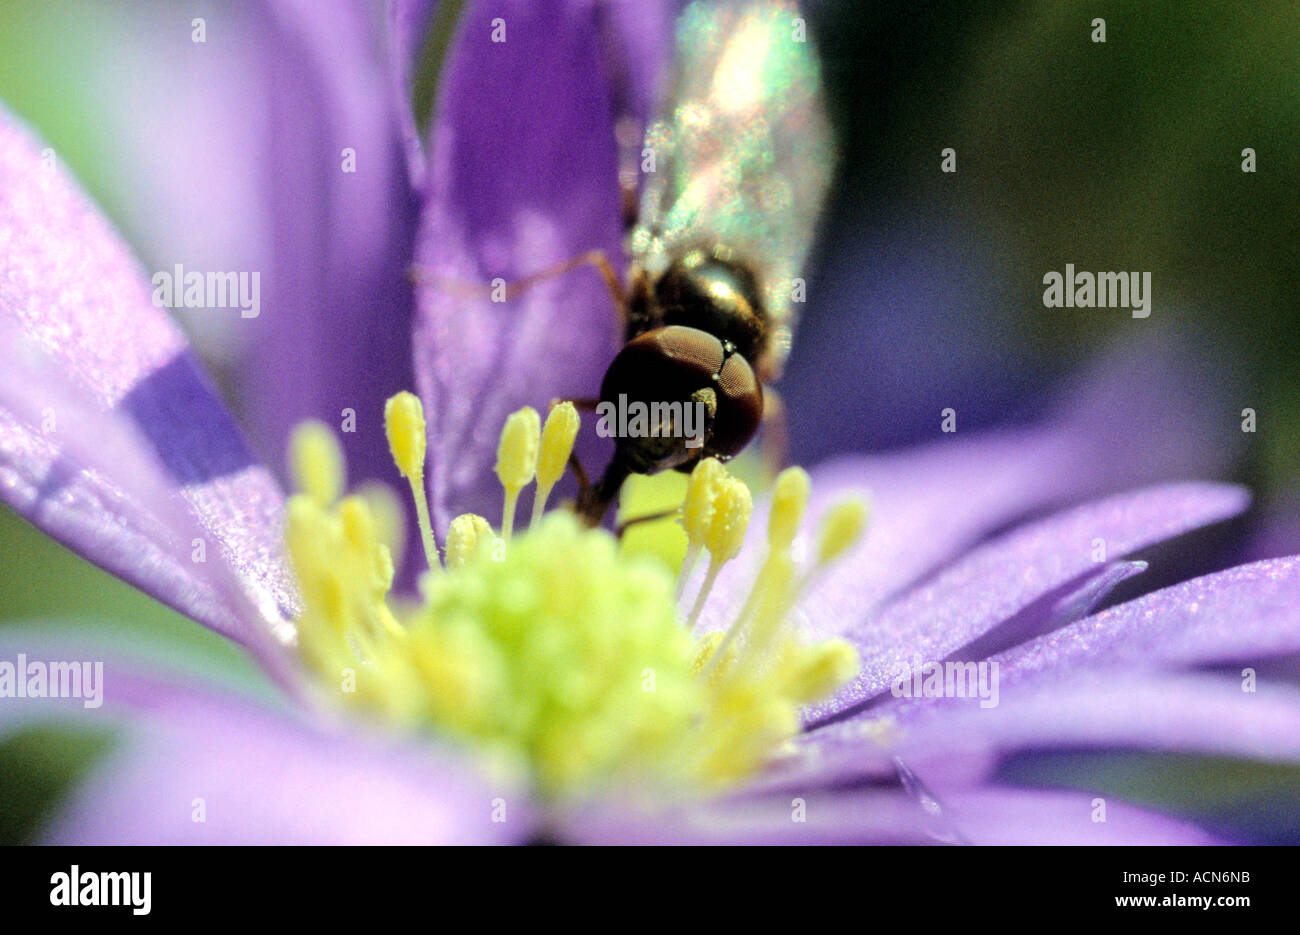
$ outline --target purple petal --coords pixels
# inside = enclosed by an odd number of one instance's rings
[[[406,150],[408,169],[413,186],[421,187],[425,172],[425,157],[417,126],[418,116],[412,109],[415,74],[429,29],[434,22],[439,9],[438,0],[388,0],[388,32],[390,65],[401,127]]]
[[[1165,478],[1213,476],[1222,471],[1238,438],[1223,438],[1208,448],[1202,441],[1210,430],[1202,415],[1215,409],[1197,402],[1207,390],[1216,401],[1224,395],[1218,375],[1204,372],[1188,347],[1164,335],[1159,341],[1137,341],[1115,348],[1070,388],[1050,420],[1026,428],[944,436],[940,441],[884,454],[836,458],[814,470],[814,517],[820,506],[848,492],[863,491],[872,504],[872,521],[864,542],[813,589],[802,609],[816,630],[861,618],[993,530],[1045,508]],[[723,572],[717,589],[730,599],[714,599],[702,618],[709,627],[726,624],[739,606],[761,553],[761,546]],[[1140,372],[1148,393],[1134,394],[1126,391]],[[1134,445],[1135,425],[1143,441]]]
[[[923,663],[941,660],[1015,615],[1028,605],[1097,567],[1094,554],[1100,544],[1108,556],[1119,556],[1238,513],[1249,503],[1245,490],[1225,485],[1186,483],[1151,488],[1111,497],[1026,525],[977,548],[932,580],[870,615],[854,614],[843,634],[857,645],[864,666],[858,678],[833,700],[809,713],[814,721],[841,713],[875,696],[919,656]]]
[[[1273,656],[1300,653],[1300,556],[1257,562],[1184,582],[1110,609],[999,655],[1003,681],[1057,677],[1078,667],[1109,665],[1193,665],[1235,661],[1253,664]]]
[[[1091,450],[1100,440],[1049,424],[1027,429],[958,436],[924,446],[886,454],[835,459],[812,470],[813,496],[808,515],[815,518],[834,502],[848,495],[865,497],[871,505],[870,525],[861,544],[815,583],[800,609],[817,632],[835,633],[860,620],[991,531],[1051,504],[1063,503],[1105,486],[1104,469],[1094,466],[1107,462]],[[728,624],[740,606],[762,555],[761,537],[752,535],[743,556],[721,573],[717,593],[701,617],[706,630]],[[766,515],[766,503],[756,508],[752,529],[762,528]]]
[[[1030,686],[1000,681],[995,706],[985,708],[977,699],[947,698],[897,699],[852,719],[834,723],[804,735],[772,785],[785,789],[817,784],[840,783],[859,777],[880,777],[893,757],[901,757],[916,774],[942,793],[969,788],[986,780],[999,756],[1025,750],[1089,749],[1225,756],[1268,762],[1300,762],[1300,690],[1264,683],[1253,692],[1244,692],[1240,681],[1208,675],[1163,675],[1126,671],[1115,671]]]
[[[672,52],[672,30],[675,13],[680,4],[671,0],[642,0],[636,3],[606,3],[598,7],[598,14],[607,17],[608,35],[615,46],[609,57],[618,59],[614,62],[607,61],[615,97],[644,127],[654,119],[663,101],[668,66]]]
[[[920,844],[932,842],[926,830],[927,817],[917,802],[901,792],[881,791],[834,793],[815,790],[795,800],[789,796],[771,797],[737,796],[727,799],[688,803],[660,811],[640,812],[627,803],[597,804],[560,816],[560,833],[566,842],[601,845],[631,845]]]
[[[0,729],[21,727],[40,717],[60,717],[77,726],[120,729],[120,744],[90,773],[46,828],[45,841],[58,844],[489,844],[518,842],[531,832],[527,803],[513,788],[489,781],[460,758],[432,748],[417,748],[369,737],[347,726],[323,727],[213,691],[175,685],[106,665],[104,676],[104,707],[90,710],[47,702],[28,702],[22,719],[15,718],[16,706],[4,706]]]
[[[1075,793],[986,788],[955,793],[940,805],[922,802],[904,792],[877,789],[837,793],[814,789],[789,795],[760,797],[744,795],[645,814],[626,807],[593,808],[565,816],[561,828],[565,840],[588,844],[681,845],[860,844],[1214,844],[1210,837],[1187,823],[1116,801],[1108,802],[1105,823],[1093,823],[1092,796]]]
[[[1105,564],[1084,574],[1023,607],[1016,613],[978,638],[962,647],[953,657],[965,660],[981,660],[992,656],[1008,646],[1014,646],[1040,635],[1069,625],[1085,617],[1121,583],[1145,571],[1148,566],[1144,561],[1122,561]]]
[[[604,369],[619,344],[618,310],[597,272],[589,267],[541,282],[510,303],[496,303],[470,285],[517,279],[599,248],[621,267],[619,198],[613,100],[602,62],[601,37],[591,4],[553,0],[481,0],[465,10],[444,74],[433,126],[427,196],[416,257],[424,276],[437,282],[420,288],[415,347],[417,376],[430,420],[430,484],[437,525],[445,525],[451,512],[472,511],[496,518],[501,496],[491,469],[498,435],[507,413],[527,403],[543,411],[551,399],[595,396]],[[505,20],[506,42],[493,42],[494,18]]]
[[[0,289],[0,453],[0,496],[29,520],[75,550],[179,610],[249,645],[264,644],[274,630],[284,634],[284,612],[294,601],[279,549],[280,492],[269,474],[255,463],[228,413],[207,384],[168,314],[152,305],[145,277],[118,238],[69,178],[44,164],[39,145],[10,117],[0,111],[0,241],[4,250],[6,275]],[[194,560],[195,539],[202,539],[209,553],[202,565]]]
[[[970,792],[958,793],[944,799],[953,821],[971,844],[1000,846],[1019,845],[1120,846],[1160,845],[1207,845],[1221,843],[1190,823],[1143,809],[1117,800],[1107,799],[1103,822],[1093,820],[1097,810],[1094,795],[1056,791],[1034,791],[993,787]]]
[[[1069,497],[1076,487],[1071,474],[1061,471],[1061,451],[1068,440],[1054,427],[956,437],[937,443],[887,454],[839,458],[812,469],[813,493],[805,529],[814,530],[822,513],[840,499],[851,496],[865,499],[871,507],[869,526],[861,543],[817,582],[800,607],[814,629],[832,634],[841,630],[990,531],[1042,504]],[[717,591],[701,617],[707,630],[727,625],[739,609],[764,553],[762,537],[752,533],[740,558],[722,571]],[[769,505],[766,499],[756,507],[751,529],[764,529]]]
[[[260,314],[244,319],[239,308],[177,309],[203,356],[230,378],[227,386],[259,460],[278,471],[283,466],[288,429],[310,415],[339,426],[344,408],[356,411],[356,431],[343,434],[352,479],[397,480],[382,431],[382,405],[387,393],[414,388],[410,335],[414,298],[407,271],[415,251],[416,195],[408,179],[400,123],[384,41],[384,21],[372,0],[342,0],[328,4],[255,0],[207,14],[207,43],[193,43],[188,11],[119,4],[111,15],[126,41],[104,43],[108,80],[123,93],[107,95],[111,208],[150,269],[172,272],[178,263],[187,272],[246,271],[260,276]],[[344,172],[344,149],[355,150],[355,172]]]
[[[382,26],[369,3],[314,4],[299,2],[272,5],[268,56],[271,120],[276,129],[261,162],[270,209],[271,241],[263,312],[251,325],[242,385],[250,429],[267,464],[281,465],[291,427],[310,416],[340,428],[349,409],[355,414],[355,430],[342,433],[351,482],[374,478],[397,483],[383,428],[383,402],[395,392],[414,388],[410,338],[415,301],[407,273],[415,250],[416,196],[409,183],[397,106],[382,49]],[[355,151],[355,172],[345,172],[345,150]]]

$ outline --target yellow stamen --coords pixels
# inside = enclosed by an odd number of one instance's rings
[[[532,407],[525,406],[508,417],[501,433],[496,466],[496,473],[505,491],[502,525],[502,537],[507,543],[511,537],[517,499],[520,491],[534,479],[537,470],[540,441],[540,417]]]
[[[793,600],[795,569],[793,561],[786,552],[770,552],[764,563],[762,571],[747,599],[744,609],[728,629],[712,658],[706,672],[710,673],[719,665],[725,663],[741,666],[761,656],[775,630],[781,625]],[[728,652],[735,643],[740,645],[738,660],[729,658]]]
[[[302,423],[293,430],[290,442],[290,467],[291,477],[296,488],[323,506],[331,505],[340,496],[345,485],[345,466],[341,447],[334,433],[323,423],[313,420]]]
[[[802,660],[787,688],[788,693],[800,703],[808,703],[822,698],[835,691],[855,676],[861,667],[857,649],[841,638],[834,638],[801,650]]]
[[[791,467],[782,471],[776,481],[772,497],[768,526],[768,547],[775,552],[789,551],[802,521],[811,492],[811,481],[806,471],[798,467]]]
[[[758,583],[751,591],[745,603],[730,628],[729,632],[737,632],[743,628],[755,609],[755,605],[762,592],[761,583],[772,574],[772,563],[779,558],[788,558],[795,537],[802,522],[811,491],[811,481],[805,470],[797,467],[791,467],[782,471],[777,479],[772,496],[768,525],[768,552],[757,576]]]
[[[705,458],[700,461],[692,471],[682,508],[681,521],[688,538],[687,550],[679,574],[675,596],[680,599],[704,545],[704,541],[712,521],[716,501],[722,481],[728,474],[716,458]]]
[[[390,398],[385,405],[385,427],[390,450],[400,473],[408,479],[415,504],[422,543],[429,569],[434,570],[442,568],[429,515],[423,472],[427,446],[426,427],[422,405],[418,397],[408,391],[402,391]]]
[[[418,595],[393,595],[394,564],[388,545],[399,537],[390,499],[342,494],[343,470],[337,444],[322,425],[296,434],[292,469],[303,488],[287,502],[286,544],[302,597],[297,649],[304,664],[340,700],[404,728],[466,743],[527,767],[536,792],[545,798],[594,795],[603,789],[722,790],[760,770],[800,728],[799,708],[833,691],[856,671],[856,653],[840,639],[807,646],[793,627],[790,613],[806,581],[791,548],[810,497],[807,475],[797,469],[781,474],[773,494],[766,560],[741,616],[730,629],[691,639],[664,565],[626,554],[609,531],[586,528],[567,510],[544,515],[506,550],[485,518],[467,513],[451,522],[446,544],[447,569],[420,575]],[[689,619],[697,620],[722,567],[739,553],[753,508],[749,489],[710,460],[677,489],[690,488],[681,515],[687,535],[711,561]],[[503,432],[496,471],[508,493],[504,530],[510,531],[516,496],[535,475],[548,490],[562,475],[577,425],[567,408],[541,426],[532,409],[514,414]],[[417,399],[404,393],[390,401],[385,421],[395,462],[423,499],[425,426]],[[833,508],[817,540],[817,563],[831,562],[851,548],[866,521],[861,503]]]
[[[831,509],[823,521],[820,530],[816,562],[819,567],[823,567],[840,557],[859,541],[865,528],[867,520],[867,505],[860,499],[850,499],[839,503]]]
[[[568,464],[580,426],[580,419],[573,403],[565,401],[555,405],[549,413],[542,430],[537,468],[537,488],[534,499],[530,525],[539,522],[553,488],[563,476]]]
[[[374,522],[378,540],[388,547],[395,565],[401,566],[406,540],[406,512],[398,495],[389,485],[373,481],[361,484],[354,492],[366,502]]]
[[[461,568],[478,556],[479,550],[485,548],[497,539],[487,519],[474,514],[463,514],[453,519],[448,532],[446,550],[447,568],[452,569]]]
[[[707,573],[688,620],[688,625],[693,627],[723,566],[738,554],[743,543],[752,512],[752,499],[749,489],[743,482],[727,476],[720,485],[714,505],[713,514],[703,543],[710,554],[710,562]]]

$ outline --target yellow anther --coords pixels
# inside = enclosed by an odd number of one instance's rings
[[[580,426],[580,418],[572,402],[564,401],[554,406],[548,415],[541,435],[540,452],[537,463],[537,477],[539,485],[553,486],[564,475]]]
[[[868,512],[866,503],[859,499],[849,499],[834,506],[823,521],[820,532],[817,554],[817,565],[822,566],[835,560],[858,542],[866,525]]]
[[[429,515],[427,497],[424,486],[423,470],[427,448],[426,427],[422,405],[418,397],[408,391],[402,391],[389,398],[385,407],[385,426],[391,453],[400,473],[408,479],[415,504],[422,543],[429,570],[439,569],[441,565]]]
[[[422,405],[418,397],[408,391],[402,391],[390,398],[385,405],[385,424],[387,437],[392,455],[400,473],[409,479],[422,479],[427,446],[425,422]]]
[[[446,553],[447,566],[453,569],[462,567],[472,560],[478,553],[496,539],[495,535],[488,521],[482,517],[474,514],[462,514],[454,519],[450,525],[447,538]]]
[[[844,639],[835,638],[805,649],[800,654],[802,663],[787,690],[789,695],[801,703],[807,703],[824,697],[837,689],[855,676],[861,667],[857,650]]]
[[[322,570],[325,547],[323,532],[325,525],[325,516],[321,508],[309,494],[296,494],[288,498],[286,506],[285,529],[286,544],[290,559],[300,583],[306,586],[312,577]],[[310,599],[310,594],[303,593],[304,599]]]
[[[391,587],[394,569],[390,551],[378,538],[376,523],[369,504],[363,497],[351,495],[339,502],[338,513],[346,542],[358,555],[378,594],[382,595]]]
[[[716,458],[705,458],[698,463],[692,472],[682,510],[682,523],[691,541],[702,543],[709,530],[721,484],[727,476],[726,470]]]
[[[535,409],[525,406],[508,417],[501,433],[496,466],[496,473],[505,491],[502,527],[502,538],[509,541],[513,527],[515,507],[519,492],[534,479],[537,468],[540,443],[540,419]]]
[[[294,487],[323,506],[331,505],[341,494],[345,484],[345,466],[341,447],[334,433],[323,423],[312,420],[301,423],[293,430],[290,443],[290,468]]]
[[[534,479],[537,470],[540,441],[540,419],[535,409],[525,406],[508,417],[501,433],[495,472],[505,490],[519,491]]]
[[[752,513],[752,497],[748,487],[737,479],[728,477],[719,489],[712,516],[704,541],[714,563],[722,564],[734,558],[742,547]]]
[[[776,481],[771,503],[768,526],[769,547],[774,551],[785,551],[790,548],[801,524],[811,492],[811,481],[806,471],[798,467],[790,467],[781,472]]]
[[[532,510],[532,523],[537,523],[544,512],[547,500],[555,485],[563,476],[568,464],[580,426],[580,418],[573,403],[565,401],[554,406],[548,415],[541,433],[540,448],[537,464],[537,489]]]
[[[676,597],[680,599],[700,554],[713,517],[715,504],[721,486],[728,474],[716,458],[706,458],[699,461],[691,473],[682,508],[681,521],[687,535],[688,545],[677,582]]]
[[[372,481],[361,485],[355,489],[354,493],[365,501],[373,519],[378,540],[388,548],[395,563],[400,564],[406,540],[406,512],[397,493],[387,484]]]
[[[350,546],[359,549],[369,549],[378,544],[373,518],[367,505],[360,497],[350,496],[340,502],[338,510],[345,536]]]
[[[691,663],[691,673],[697,675],[705,671],[705,667],[712,664],[712,660],[716,651],[722,642],[725,635],[723,631],[714,631],[704,635],[697,641]]]

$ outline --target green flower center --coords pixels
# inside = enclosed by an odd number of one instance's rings
[[[553,798],[597,792],[605,787],[683,790],[725,787],[753,774],[799,727],[798,709],[834,690],[858,672],[856,653],[841,640],[803,646],[787,624],[790,608],[808,577],[798,574],[790,549],[808,497],[807,474],[795,468],[783,473],[775,488],[766,560],[743,610],[728,630],[695,638],[690,631],[722,566],[740,551],[752,508],[748,489],[710,460],[693,473],[680,515],[689,543],[678,591],[705,550],[711,559],[690,614],[681,614],[672,572],[658,559],[628,553],[607,530],[585,529],[567,508],[545,513],[546,499],[566,466],[579,423],[569,403],[555,407],[544,426],[530,408],[512,416],[503,432],[497,470],[506,492],[501,537],[480,516],[458,516],[449,531],[444,568],[423,505],[424,420],[416,398],[402,393],[388,404],[387,421],[393,455],[416,498],[429,570],[422,578],[418,601],[403,603],[389,595],[399,531],[386,518],[397,512],[374,492],[343,496],[343,463],[337,440],[323,425],[308,422],[296,432],[290,457],[299,492],[289,500],[286,539],[305,607],[297,623],[299,655],[321,686],[347,704],[408,730],[452,738],[523,765],[540,794]],[[865,514],[859,503],[833,509],[821,532],[817,567],[834,559],[858,538]],[[515,499],[536,479],[533,519],[524,532],[513,534]]]

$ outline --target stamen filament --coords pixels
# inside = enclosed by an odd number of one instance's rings
[[[385,428],[391,451],[400,473],[408,479],[415,505],[422,543],[429,569],[434,572],[442,567],[429,516],[423,471],[427,448],[426,425],[421,402],[413,393],[402,391],[390,398],[385,405]]]
[[[421,474],[420,479],[410,478],[410,487],[415,503],[417,515],[417,522],[428,567],[432,571],[436,571],[442,568],[439,552],[434,535],[427,503],[427,496]]]
[[[703,542],[689,542],[677,580],[674,597],[678,602],[682,599],[686,586],[702,551]]]
[[[710,554],[710,564],[700,591],[688,619],[688,626],[693,628],[722,567],[738,554],[743,543],[752,511],[752,498],[748,488],[743,482],[724,474],[722,480],[715,485],[716,495],[713,499],[711,517],[703,541]]]
[[[712,558],[709,565],[707,573],[690,612],[687,623],[689,630],[694,628],[704,605],[714,585],[724,563]]]

